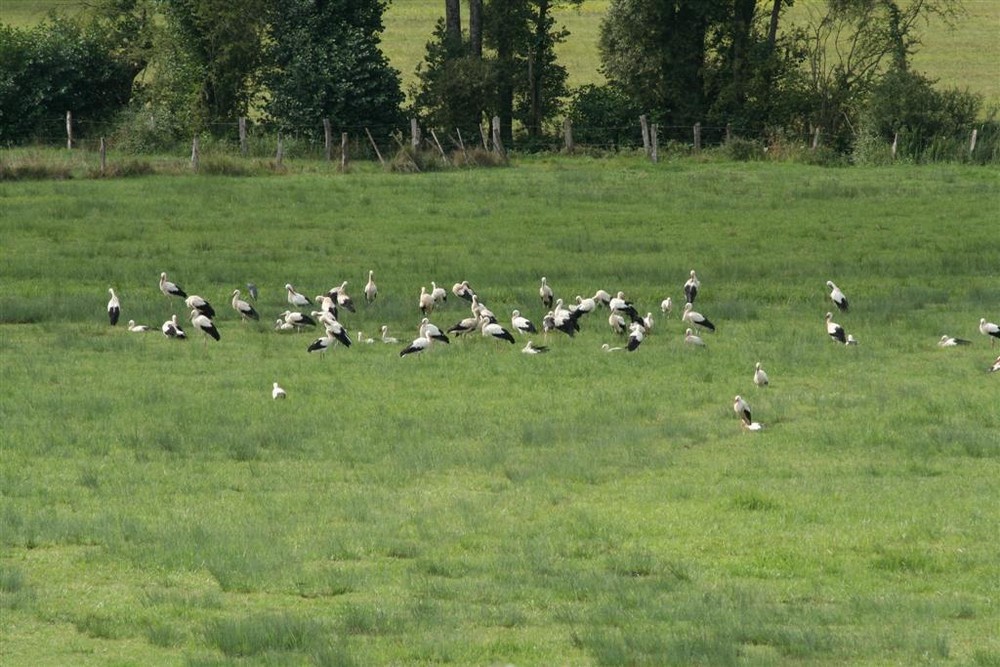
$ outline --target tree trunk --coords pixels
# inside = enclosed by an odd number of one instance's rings
[[[478,58],[482,58],[482,34],[483,26],[482,19],[483,11],[482,0],[469,0],[469,19],[470,51],[472,56]]]
[[[776,38],[779,22],[780,12],[783,0],[774,0],[772,7],[767,38],[768,51],[773,52],[776,42]]]
[[[536,137],[540,135],[542,114],[541,105],[542,84],[544,73],[546,30],[550,5],[548,0],[539,0],[534,18],[534,44],[528,56],[530,101],[530,119],[528,128],[529,136]]]
[[[460,0],[445,0],[445,29],[446,39],[456,44],[461,44],[461,38]]]

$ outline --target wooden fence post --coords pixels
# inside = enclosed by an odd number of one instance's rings
[[[897,155],[898,139],[899,134],[898,131],[894,134],[894,138],[891,147],[891,154],[892,160],[895,160]]]
[[[100,173],[104,176],[106,169],[106,147],[105,138],[102,136],[100,139],[99,149],[100,163]]]
[[[446,154],[436,135],[435,131],[432,127],[430,131],[434,142],[443,160],[446,164],[450,163]]]
[[[195,135],[192,142],[191,165],[193,171],[198,171],[199,165],[200,154],[199,145],[199,140],[197,135]]]
[[[341,139],[341,162],[340,167],[342,171],[346,172],[348,164],[348,148],[349,150],[348,136],[348,132],[342,132]]]
[[[419,149],[421,141],[421,133],[418,121],[415,117],[410,119],[411,139],[411,147],[415,150]]]
[[[492,135],[494,151],[501,156],[506,155],[501,140],[501,128],[499,116],[494,116],[492,120]]]
[[[647,155],[650,155],[651,151],[651,147],[650,136],[647,118],[645,114],[641,114],[639,118],[644,149]]]
[[[276,164],[279,168],[283,166],[283,156],[284,152],[283,143],[283,138],[281,132],[279,132],[277,138],[276,160]]]
[[[727,123],[725,129],[725,143],[728,144],[731,142],[732,134],[732,128],[731,123]]]
[[[572,153],[574,151],[575,147],[572,130],[572,122],[569,118],[565,118],[563,125],[565,149],[568,153]]]
[[[378,148],[376,143],[367,127],[366,126],[365,131],[375,152],[380,164],[384,166],[385,164],[384,160]]]
[[[241,116],[238,120],[238,128],[239,138],[240,152],[243,157],[246,157],[248,151],[246,117]]]
[[[658,163],[658,124],[653,123],[650,129],[650,139],[651,147],[650,158],[653,163]]]
[[[331,122],[327,117],[322,120],[324,131],[324,146],[325,160],[329,163],[332,159],[332,133]]]
[[[66,111],[65,119],[67,139],[67,148],[68,150],[72,149],[73,140],[72,121],[72,111]]]
[[[811,148],[814,152],[818,148],[820,141],[821,128],[818,125],[815,129]]]
[[[484,151],[489,151],[489,142],[487,136],[489,124],[487,122],[487,127],[485,131],[481,123],[479,126],[480,133]]]
[[[697,121],[693,127],[694,152],[700,152],[701,148],[701,123]]]
[[[974,128],[972,131],[969,149],[970,157],[974,152],[977,141],[978,129]]]

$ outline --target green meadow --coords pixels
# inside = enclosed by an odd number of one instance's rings
[[[248,178],[195,175],[0,183],[0,662],[6,665],[299,665],[456,664],[575,665],[1000,665],[1000,561],[997,557],[1000,374],[985,371],[1000,350],[976,330],[980,318],[1000,321],[1000,179],[995,169],[954,166],[830,169],[773,163],[661,162],[624,157],[606,160],[534,158],[503,169],[400,175],[369,168]],[[604,353],[601,344],[621,345],[601,311],[583,317],[581,333],[532,336],[551,350],[537,357],[475,334],[403,359],[397,353],[417,334],[419,288],[467,280],[506,326],[513,308],[541,323],[540,276],[564,299],[620,289],[657,323],[637,351]],[[276,333],[271,324],[286,307],[285,282],[312,296],[343,282],[359,306],[341,322],[376,339],[381,325],[400,340],[305,352],[316,332]],[[157,329],[174,313],[187,323],[184,305],[158,292],[159,272],[214,304],[222,340],[167,340]],[[696,308],[717,324],[702,349],[684,345],[679,304],[666,316],[660,300],[683,301],[681,286],[693,267],[703,282]],[[241,323],[228,302],[250,280],[260,286],[261,323]],[[468,304],[452,296],[429,316],[444,329],[469,314]],[[735,394],[746,397],[763,432],[743,432],[731,406]],[[847,347],[828,340],[823,317],[829,309],[860,345]],[[122,322],[111,328],[104,313],[110,286],[122,297]],[[827,279],[846,291],[852,310],[838,314],[827,296]],[[366,306],[360,292],[373,269],[380,297]],[[765,389],[750,381],[758,360],[772,377]],[[973,344],[945,350],[935,345],[944,333]],[[129,318],[155,328],[145,335],[124,330]],[[287,401],[270,399],[274,380],[288,391]]]

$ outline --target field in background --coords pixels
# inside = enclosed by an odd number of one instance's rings
[[[920,51],[914,60],[915,67],[940,80],[942,86],[966,88],[984,95],[987,105],[1000,104],[1000,15],[1000,3],[993,0],[964,0],[969,15],[959,21],[953,31],[937,22],[930,27]],[[395,0],[385,16],[384,52],[403,77],[405,92],[415,83],[414,70],[421,61],[436,20],[443,15],[443,0]],[[598,47],[599,24],[608,6],[608,0],[587,0],[579,9],[563,9],[557,13],[559,22],[571,32],[570,39],[559,47],[559,57],[569,72],[571,86],[602,82],[603,78],[598,71],[599,61]],[[4,0],[0,5],[0,20],[18,25],[26,25],[37,21],[51,8],[72,8],[80,5],[79,0]],[[809,0],[799,0],[790,14],[793,18],[808,11]]]
[[[995,216],[1000,187],[995,170],[959,167],[822,169],[783,164],[725,165],[621,159],[527,160],[515,168],[398,176],[358,165],[356,172],[245,179],[198,176],[0,183],[0,283],[0,452],[0,662],[11,665],[206,664],[915,664],[995,665],[1000,660],[996,485],[1000,376],[984,369],[998,352],[975,329],[980,317],[999,318]],[[544,274],[562,298],[621,288],[658,322],[635,354],[600,352],[601,343],[618,344],[601,312],[587,317],[576,339],[553,334],[547,354],[533,358],[478,336],[435,347],[424,359],[397,356],[417,328],[419,287],[468,279],[505,323],[513,307],[540,321],[537,286]],[[269,325],[285,307],[284,282],[312,295],[345,281],[357,301],[368,270],[374,269],[382,295],[341,320],[371,336],[385,323],[402,344],[357,344],[319,358],[304,351],[314,333],[279,335]],[[109,285],[122,294],[124,316],[155,326],[184,307],[156,291],[159,271],[215,303],[222,340],[177,342],[109,327],[103,314]],[[685,347],[677,310],[668,318],[657,307],[695,267],[703,280],[697,307],[719,325],[703,350]],[[823,328],[828,278],[845,288],[854,306],[836,317],[862,344],[851,348],[829,342]],[[240,325],[227,300],[250,279],[260,285],[263,323]],[[743,434],[730,406],[735,393],[746,395],[766,431]],[[430,317],[445,328],[469,312],[452,297]],[[942,333],[970,338],[973,345],[945,351],[935,345]],[[749,380],[756,360],[771,373],[771,387],[757,390]],[[285,403],[269,398],[275,379],[290,392]]]

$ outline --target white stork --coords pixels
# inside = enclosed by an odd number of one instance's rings
[[[192,309],[190,314],[190,318],[193,325],[200,330],[207,336],[212,338],[216,341],[220,341],[220,334],[213,321],[207,316],[196,309]]]
[[[463,281],[454,284],[452,288],[452,293],[456,296],[467,301],[471,301],[475,293],[470,286],[468,281]]]
[[[328,329],[324,335],[314,340],[307,348],[307,353],[311,353],[318,350],[321,354],[326,352],[326,350],[333,346],[335,339],[332,333]]]
[[[613,347],[606,343],[604,343],[600,348],[605,352],[613,352],[622,351],[623,348],[617,346]]]
[[[316,321],[310,316],[297,311],[290,311],[286,310],[281,315],[285,323],[290,324],[298,330],[307,326],[316,326]]]
[[[541,279],[541,284],[539,288],[539,295],[542,303],[545,308],[552,308],[554,296],[553,291],[547,283],[547,279],[543,276]]]
[[[532,341],[528,340],[521,352],[525,354],[534,355],[548,352],[549,348],[546,346],[538,346],[534,345]]]
[[[999,355],[993,363],[988,369],[989,372],[996,372],[1000,371],[1000,357]]]
[[[328,291],[327,295],[332,299],[335,299],[338,307],[341,307],[350,312],[354,313],[356,310],[352,299],[348,294],[346,290],[348,281],[343,281],[339,286]]]
[[[671,297],[667,297],[660,303],[661,311],[664,315],[669,316],[672,311],[673,306]]]
[[[858,345],[858,340],[851,334],[847,334],[845,344],[849,346],[854,346]]]
[[[625,319],[621,314],[615,311],[611,311],[608,318],[608,322],[612,330],[615,334],[622,335],[627,331],[627,325]]]
[[[176,313],[169,320],[165,321],[161,327],[161,332],[168,338],[183,340],[187,338],[186,334],[178,323]]]
[[[734,412],[744,421],[748,424],[752,424],[751,410],[749,404],[739,395],[734,396],[733,406]]]
[[[277,382],[273,382],[272,397],[275,400],[288,398],[286,392]]]
[[[187,298],[187,293],[176,284],[167,280],[167,273],[162,271],[159,282],[159,289],[166,297],[174,296],[182,298]]]
[[[422,314],[426,315],[433,311],[434,305],[434,300],[431,294],[427,293],[425,286],[421,286],[421,292],[418,301],[418,306]]]
[[[971,344],[971,341],[964,339],[952,337],[946,334],[941,337],[937,344],[941,347],[953,347]]]
[[[188,308],[195,310],[209,318],[214,318],[216,313],[210,303],[201,296],[195,294],[187,297],[186,296],[185,303]]]
[[[357,333],[356,340],[358,343],[365,344],[372,344],[375,342],[373,338],[369,337],[365,337],[364,332],[359,330]]]
[[[424,317],[422,320],[418,331],[420,335],[425,336],[431,339],[446,343],[450,343],[449,337],[434,324],[429,322],[428,318]]]
[[[533,333],[537,333],[537,328],[530,320],[522,316],[519,310],[516,309],[512,311],[511,323],[513,329],[518,331],[523,334]]]
[[[844,344],[847,344],[847,339],[843,327],[832,320],[833,315],[829,311],[825,316],[827,332],[831,339]]]
[[[136,324],[134,320],[129,320],[128,325],[128,331],[135,333],[147,333],[151,328],[145,325]]]
[[[505,340],[512,344],[515,344],[515,339],[511,332],[505,329],[499,324],[495,322],[491,322],[488,318],[484,317],[480,319],[480,326],[481,332],[484,337],[491,337],[495,340]]]
[[[577,295],[576,298],[576,310],[583,314],[592,313],[597,307],[597,302],[595,298],[591,297],[587,298]]]
[[[652,330],[655,322],[651,312],[647,312],[646,316],[642,318],[642,324],[644,328],[647,333]]]
[[[298,329],[295,325],[281,318],[276,319],[274,327],[279,333],[292,331]]]
[[[748,422],[741,419],[741,426],[745,431],[756,432],[763,430],[763,424],[756,422]]]
[[[252,305],[241,299],[241,293],[238,289],[233,292],[231,303],[234,310],[239,313],[241,320],[245,322],[248,319],[259,321],[260,317],[258,312],[254,309]]]
[[[431,296],[435,304],[440,304],[446,302],[447,298],[447,291],[443,288],[437,286],[435,281],[431,281],[432,288],[431,292]]]
[[[983,335],[991,336],[991,347],[994,345],[996,340],[1000,338],[1000,327],[996,323],[988,322],[983,318],[980,319],[979,330]]]
[[[373,303],[376,299],[378,294],[378,289],[373,277],[374,271],[369,269],[367,282],[364,288],[364,293],[366,301],[369,304]]]
[[[383,343],[390,344],[398,344],[398,339],[388,335],[388,325],[381,325],[381,339]]]
[[[714,324],[706,317],[700,313],[693,310],[693,304],[689,302],[685,304],[682,316],[682,321],[685,321],[708,330],[714,332],[716,328]]]
[[[463,319],[448,329],[447,333],[457,336],[471,333],[477,330],[479,326],[479,318],[475,316],[470,316]]]
[[[685,283],[683,287],[687,303],[693,304],[700,288],[700,280],[697,278],[695,270],[690,270],[689,278]]]
[[[107,312],[111,326],[116,325],[120,317],[121,309],[119,299],[115,292],[111,287],[108,291],[110,295],[111,295],[107,305]]]
[[[831,281],[827,281],[826,285],[831,291],[829,296],[841,312],[846,312],[849,308],[849,304],[847,299],[843,292]]]
[[[684,342],[691,345],[698,346],[705,346],[704,340],[700,337],[694,334],[691,328],[686,328]]]
[[[606,290],[602,289],[598,289],[595,293],[593,297],[594,301],[600,306],[608,306],[610,302],[611,296]]]
[[[755,364],[755,370],[753,376],[753,381],[756,386],[760,387],[769,386],[769,378],[766,372],[762,369],[760,361]]]
[[[490,321],[495,322],[497,321],[495,314],[483,303],[479,299],[477,295],[473,295],[470,308],[473,315],[478,319],[484,317],[488,318]]]
[[[631,322],[641,322],[642,320],[632,303],[626,300],[623,291],[619,291],[609,302],[609,309],[615,312],[620,312],[629,316]]]
[[[325,329],[328,335],[332,337],[346,347],[350,347],[352,343],[349,333],[346,329],[340,322],[333,318],[325,318],[324,323]]]
[[[423,352],[431,347],[433,339],[427,335],[422,335],[415,339],[406,347],[400,351],[399,356],[403,357],[407,355]]]
[[[317,295],[315,300],[319,305],[319,313],[327,313],[336,318],[338,315],[338,309],[336,299],[336,297],[332,297],[327,294]]]
[[[304,295],[296,291],[292,284],[288,283],[284,286],[287,292],[287,301],[292,305],[296,307],[304,307],[312,305],[312,301]]]
[[[630,326],[630,331],[626,348],[628,352],[635,351],[643,341],[645,333],[643,325],[640,323],[632,323]]]

